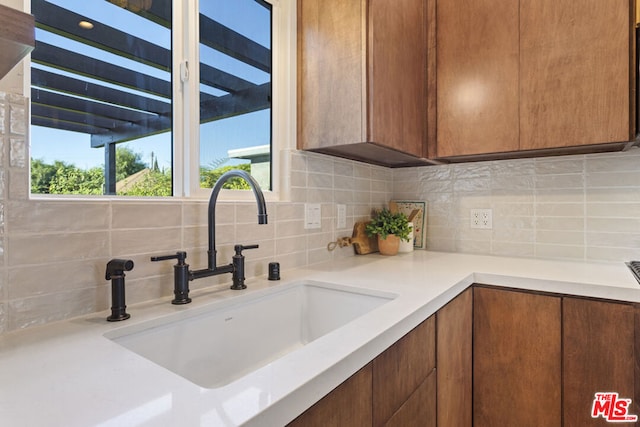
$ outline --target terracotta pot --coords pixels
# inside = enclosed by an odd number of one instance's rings
[[[382,239],[379,235],[378,238],[378,249],[382,255],[397,255],[400,243],[400,238],[392,234],[388,234],[386,239]]]

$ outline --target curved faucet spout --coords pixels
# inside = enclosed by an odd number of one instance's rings
[[[233,177],[238,177],[244,179],[252,189],[255,196],[258,210],[258,224],[267,224],[267,211],[264,196],[260,187],[256,180],[248,173],[242,170],[232,170],[223,174],[216,182],[211,193],[208,209],[208,227],[209,235],[208,258],[208,270],[216,270],[215,216],[215,208],[219,192],[226,181]]]

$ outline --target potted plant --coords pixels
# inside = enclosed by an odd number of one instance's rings
[[[376,212],[372,220],[367,225],[365,230],[369,237],[377,236],[378,242],[378,247],[381,254],[386,255],[395,255],[398,251],[400,240],[409,241],[410,227],[408,219],[404,213],[400,212],[393,212],[388,209],[383,209]]]

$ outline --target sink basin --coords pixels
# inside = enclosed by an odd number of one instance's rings
[[[314,341],[395,298],[396,294],[320,282],[304,281],[253,292],[203,307],[196,308],[110,332],[104,335],[109,339],[202,387],[215,388],[228,384]]]

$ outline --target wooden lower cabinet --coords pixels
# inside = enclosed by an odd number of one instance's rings
[[[595,393],[614,392],[621,399],[632,399],[628,415],[640,415],[640,305],[475,285],[459,295],[292,422],[292,426],[325,426],[472,427],[517,426],[573,427],[609,425],[604,404],[597,417],[591,417]]]
[[[474,291],[473,366],[473,427],[522,426],[561,426],[562,419],[561,310],[562,298],[522,292],[476,287]]]
[[[414,391],[408,399],[394,414],[387,422],[383,424],[386,427],[436,426],[436,390],[437,382],[436,370],[434,369],[418,388]]]
[[[370,363],[363,368],[299,416],[288,425],[292,427],[336,427],[341,426],[370,427],[372,423],[372,364]]]
[[[472,427],[472,367],[473,361],[472,336],[473,314],[473,289],[469,288],[436,312],[436,329],[437,351],[436,363],[437,369],[437,426]]]
[[[637,361],[634,348],[634,326],[635,318],[634,307],[630,304],[618,303],[568,297],[563,299],[563,365],[564,427],[602,426],[607,424],[604,413],[596,418],[592,418],[592,408],[596,392],[617,392],[620,399],[634,399],[634,372]],[[639,415],[634,408],[629,408],[629,414]]]
[[[435,426],[436,406],[435,341],[435,316],[431,316],[399,340],[359,371],[294,420],[289,426],[301,427],[318,426],[326,427],[333,426],[351,427],[356,426]]]
[[[384,425],[431,373],[435,367],[435,317],[431,316],[373,360],[373,426],[379,426]]]

